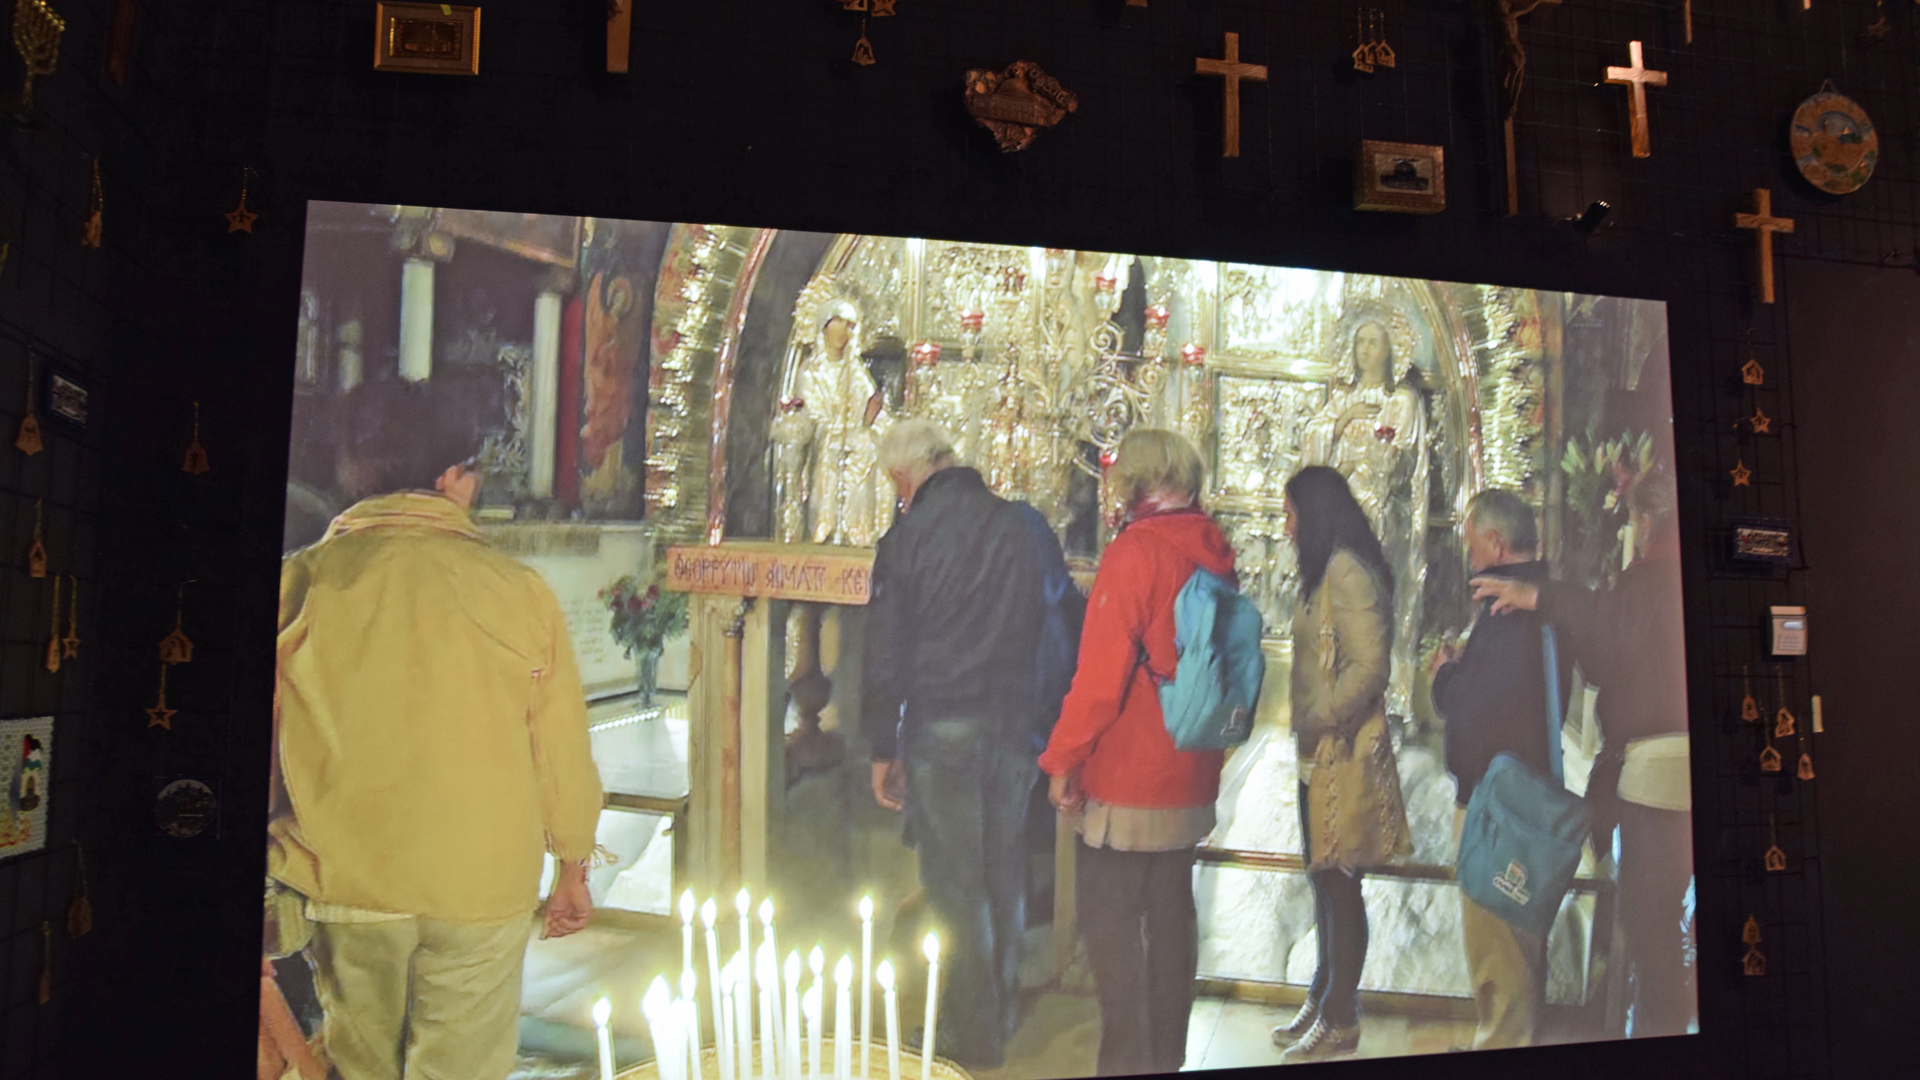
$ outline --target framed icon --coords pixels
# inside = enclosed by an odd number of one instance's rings
[[[75,429],[84,431],[88,427],[89,417],[90,387],[88,383],[76,370],[54,364],[48,368],[42,393],[41,414],[63,423]]]
[[[379,71],[434,74],[477,75],[479,64],[481,7],[474,6],[383,2],[376,4],[376,34],[374,68]]]
[[[1438,213],[1446,208],[1443,147],[1367,140],[1362,142],[1356,155],[1355,188],[1355,210],[1412,213]]]

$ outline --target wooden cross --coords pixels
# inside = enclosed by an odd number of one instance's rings
[[[610,73],[628,73],[629,67],[632,5],[634,0],[607,0],[606,70]]]
[[[1772,216],[1769,188],[1758,188],[1753,191],[1754,213],[1735,213],[1734,223],[1738,228],[1756,230],[1757,280],[1760,303],[1771,304],[1775,302],[1772,238],[1774,232],[1793,233],[1794,219]]]
[[[1224,120],[1223,157],[1236,158],[1240,156],[1240,124],[1239,93],[1241,80],[1265,82],[1268,77],[1268,69],[1263,65],[1244,64],[1239,61],[1239,35],[1229,31],[1225,34],[1224,59],[1196,58],[1196,74],[1223,76],[1224,84]]]
[[[1518,215],[1517,168],[1514,129],[1514,121],[1524,80],[1526,57],[1519,35],[1518,20],[1545,5],[1558,5],[1562,0],[1496,0],[1496,9],[1501,22],[1502,38],[1499,47],[1503,68],[1501,75],[1501,100],[1506,158],[1507,215]]]
[[[1634,40],[1629,43],[1631,67],[1609,66],[1606,70],[1606,84],[1628,86],[1630,90],[1630,133],[1633,156],[1637,158],[1650,157],[1650,139],[1648,127],[1645,89],[1647,85],[1662,86],[1667,85],[1667,72],[1647,69],[1644,65],[1641,41]]]

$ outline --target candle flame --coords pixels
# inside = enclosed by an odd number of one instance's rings
[[[834,968],[834,978],[837,985],[841,988],[846,988],[851,980],[852,969],[851,958],[849,954],[844,954]]]
[[[766,926],[770,926],[774,916],[774,904],[769,896],[763,900],[758,909],[760,921]]]
[[[606,1027],[610,1020],[612,1009],[610,1000],[603,996],[595,1002],[592,1008],[592,1016],[596,1027]]]
[[[862,897],[859,904],[859,914],[863,921],[871,920],[873,915],[874,907],[872,896],[868,895]]]
[[[816,979],[821,975],[824,965],[824,954],[821,946],[816,945],[809,954],[807,963],[810,971]]]
[[[818,1020],[821,1006],[821,995],[819,987],[815,986],[806,991],[802,998],[801,1005],[805,1018],[810,1024]]]
[[[797,950],[789,953],[784,965],[784,973],[785,981],[789,987],[797,987],[800,979],[801,965],[800,957]]]
[[[671,1003],[671,993],[667,983],[663,977],[657,975],[650,985],[643,999],[642,1008],[650,1023],[660,1022]]]
[[[738,914],[743,917],[747,915],[751,907],[750,895],[747,889],[743,888],[736,894],[735,903]]]
[[[713,898],[708,898],[701,907],[701,915],[705,928],[711,931],[715,926],[717,915],[717,906]]]
[[[940,945],[936,934],[930,932],[923,941],[923,952],[929,962],[937,962],[940,955]]]
[[[890,960],[883,960],[875,970],[875,977],[885,992],[891,993],[893,989],[894,973]]]
[[[696,903],[692,889],[687,889],[682,895],[679,902],[679,909],[683,922],[690,924],[694,915]]]

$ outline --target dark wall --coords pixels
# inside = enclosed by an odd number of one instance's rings
[[[1695,5],[1696,41],[1682,42],[1678,4],[1591,0],[1542,9],[1523,23],[1530,53],[1519,127],[1521,215],[1505,218],[1490,21],[1469,0],[1385,0],[1397,69],[1365,77],[1350,68],[1355,6],[1331,0],[1052,0],[901,0],[898,16],[868,23],[878,65],[847,63],[860,24],[830,0],[719,0],[637,4],[633,75],[602,73],[602,0],[497,0],[487,6],[480,78],[378,75],[368,69],[373,5],[365,0],[189,0],[144,4],[129,90],[96,89],[103,0],[72,0],[68,62],[42,92],[71,95],[65,128],[13,140],[12,221],[50,236],[0,280],[0,308],[68,335],[114,377],[111,433],[100,436],[99,638],[78,723],[87,754],[61,758],[60,826],[86,836],[102,925],[59,970],[53,1011],[31,1006],[31,939],[60,883],[0,864],[0,927],[7,936],[5,1075],[37,1075],[56,1046],[70,1075],[245,1076],[251,1071],[275,589],[305,199],[360,200],[945,237],[1267,262],[1654,297],[1669,301],[1687,565],[1700,883],[1701,1039],[1344,1066],[1341,1076],[1821,1076],[1915,1046],[1916,992],[1893,943],[1903,909],[1872,897],[1863,861],[1878,839],[1897,873],[1901,839],[1873,791],[1912,811],[1895,780],[1864,782],[1815,806],[1817,792],[1901,766],[1898,711],[1870,707],[1868,674],[1841,691],[1841,595],[1816,612],[1817,664],[1787,663],[1782,676],[1803,717],[1816,670],[1837,713],[1813,784],[1760,777],[1755,729],[1736,720],[1743,668],[1765,673],[1764,607],[1803,598],[1802,573],[1740,575],[1725,560],[1728,523],[1744,514],[1798,518],[1796,493],[1879,478],[1880,500],[1835,499],[1835,522],[1913,494],[1900,462],[1853,431],[1816,452],[1814,420],[1772,438],[1737,433],[1755,401],[1791,421],[1795,362],[1853,364],[1863,391],[1889,400],[1898,347],[1853,348],[1865,312],[1914,333],[1907,309],[1860,307],[1821,342],[1803,339],[1799,291],[1858,296],[1837,266],[1871,267],[1916,245],[1915,9],[1894,3],[1887,39],[1869,46],[1862,31],[1882,10],[1860,0]],[[1874,112],[1884,156],[1872,184],[1844,201],[1817,195],[1793,176],[1782,146],[1785,116],[1828,77]],[[959,108],[964,71],[1033,59],[1080,96],[1080,111],[1021,155],[1001,155]],[[1444,144],[1452,208],[1429,219],[1348,210],[1353,147],[1361,137]],[[171,846],[150,839],[151,777],[175,772],[225,777],[224,838]],[[1759,185],[1797,222],[1784,289],[1795,319],[1754,304],[1750,237],[1730,225]],[[1272,78],[1243,92],[1244,157],[1220,159],[1220,83],[1192,76],[1194,56],[1218,56],[1227,29]],[[187,578],[189,628],[202,652],[169,692],[181,714],[171,735],[140,726],[154,690],[151,651]],[[115,288],[93,285],[68,244],[93,146],[108,164],[108,265],[124,268]],[[1651,91],[1653,157],[1629,158],[1622,89],[1595,85],[1637,38],[1671,85]],[[1810,516],[1807,551],[1834,588],[1873,598],[1858,631],[1903,626],[1886,591],[1853,576],[1877,551],[1822,550]],[[178,472],[184,415],[201,400],[214,472],[195,481]],[[1763,921],[1771,963],[1765,979],[1739,976],[1739,926],[1750,913]],[[27,638],[5,638],[7,715],[41,707],[26,696]],[[250,236],[224,231],[246,165],[258,170],[248,200],[263,216]],[[1563,222],[1598,198],[1616,207],[1607,227],[1584,239]],[[1793,857],[1784,874],[1757,868],[1772,829]],[[1751,352],[1770,370],[1756,395],[1734,373]],[[1736,460],[1758,471],[1753,488],[1729,487]],[[0,342],[0,409],[11,385]]]

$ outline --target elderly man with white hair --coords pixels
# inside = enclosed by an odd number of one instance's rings
[[[906,840],[918,849],[920,873],[946,952],[937,1053],[978,1069],[998,1066],[1017,1019],[1018,944],[1024,921],[1025,812],[1036,783],[1037,658],[1047,609],[1042,590],[1049,561],[1065,566],[1052,532],[1033,526],[1033,508],[995,496],[977,471],[960,464],[949,433],[923,418],[894,423],[878,447],[879,462],[898,491],[902,510],[877,546],[865,638],[862,726],[871,746],[873,789],[880,806],[904,811]]]

